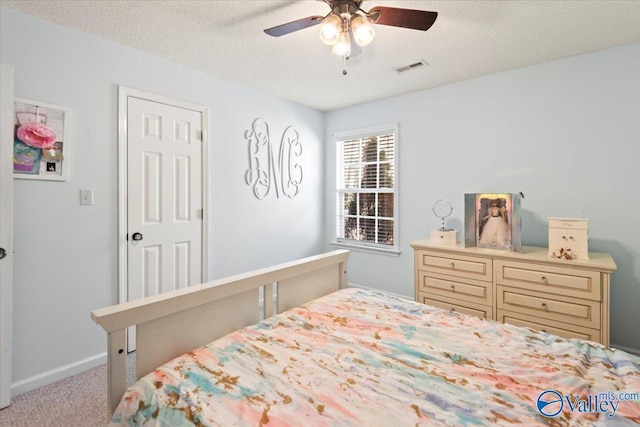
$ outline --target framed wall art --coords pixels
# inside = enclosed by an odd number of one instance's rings
[[[476,193],[472,194],[465,194],[465,247],[474,246],[510,250],[518,252],[522,251],[521,236],[522,227],[521,222],[521,195],[516,193]]]
[[[68,132],[70,112],[67,108],[37,101],[19,98],[14,99],[14,127],[13,164],[13,178],[66,181],[69,173],[69,147]]]

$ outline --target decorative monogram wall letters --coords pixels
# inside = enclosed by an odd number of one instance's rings
[[[246,131],[245,136],[248,143],[249,161],[249,168],[246,172],[245,179],[247,185],[252,186],[254,195],[259,199],[264,199],[274,185],[276,196],[280,198],[280,192],[290,198],[294,198],[298,195],[300,184],[302,180],[302,168],[298,161],[302,151],[302,147],[297,130],[290,126],[285,129],[281,140],[277,162],[275,161],[270,138],[268,123],[262,119],[257,119],[253,122],[252,129]]]

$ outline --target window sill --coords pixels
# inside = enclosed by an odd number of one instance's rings
[[[334,241],[329,244],[335,247],[341,248],[368,253],[379,254],[389,256],[399,256],[401,253],[401,251],[394,249],[387,249],[369,246],[353,244]]]

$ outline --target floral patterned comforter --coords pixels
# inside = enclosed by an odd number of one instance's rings
[[[173,360],[141,379],[127,390],[111,421],[111,425],[192,426],[401,426],[446,425],[474,426],[491,425],[636,425],[640,423],[640,358],[590,342],[564,339],[548,334],[441,310],[378,291],[346,288],[231,334]]]

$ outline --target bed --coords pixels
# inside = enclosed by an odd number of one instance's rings
[[[640,357],[582,340],[569,340],[541,332],[449,312],[380,291],[346,287],[347,251],[337,251],[143,300],[94,311],[91,316],[109,332],[109,407],[112,425],[207,426],[397,426],[438,425],[636,425],[640,423]],[[124,328],[137,324],[137,353],[138,381],[127,388],[124,383]]]

